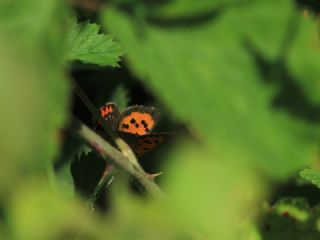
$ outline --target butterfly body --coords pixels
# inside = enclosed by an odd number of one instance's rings
[[[121,112],[115,103],[109,102],[100,108],[100,112],[101,116],[105,119],[107,125],[114,131],[118,132],[119,136],[124,139],[137,155],[140,156],[147,152],[156,147],[163,142],[164,138],[169,134],[167,133],[152,133],[152,131],[155,127],[159,119],[160,115],[159,111],[154,107],[150,107],[137,105],[126,108],[125,110]],[[105,134],[99,132],[103,137],[108,138]]]

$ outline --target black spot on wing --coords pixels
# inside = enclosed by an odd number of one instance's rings
[[[135,124],[136,122],[136,121],[133,117],[130,121],[131,124]]]
[[[129,129],[129,125],[127,124],[122,124],[122,128],[127,129]]]

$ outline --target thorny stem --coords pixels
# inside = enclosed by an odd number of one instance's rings
[[[121,139],[115,132],[111,130],[107,124],[101,124],[102,127],[109,136],[113,139],[117,146],[124,155],[128,157],[129,161],[131,161],[136,167],[141,168],[141,167],[136,158],[130,147],[128,146],[126,142]],[[77,84],[75,81],[73,81],[74,89],[76,93],[78,96],[87,107],[92,114],[94,118],[100,122],[100,123],[104,123],[105,122],[104,118],[100,115],[97,109],[88,97],[83,91]]]
[[[146,189],[151,195],[156,196],[164,196],[164,193],[160,189],[154,182],[150,175],[144,172],[131,149],[122,139],[105,124],[101,124],[101,125],[108,135],[113,139],[120,151],[107,142],[102,138],[78,120],[73,119],[72,125],[76,134],[81,138],[104,159],[107,159],[107,156],[111,158],[116,164],[120,166],[136,178]],[[99,122],[103,123],[105,120],[101,116],[94,105],[91,101],[78,85],[73,81],[75,91],[78,96],[87,107],[92,114]]]
[[[146,173],[137,161],[135,156],[132,152],[130,147],[115,133],[110,130],[106,124],[102,124],[102,126],[107,133],[112,137],[121,151],[114,147],[80,121],[74,118],[71,124],[71,131],[85,142],[105,160],[111,160],[116,164],[136,178],[153,197],[165,199],[165,195],[154,181],[152,175]],[[112,181],[112,173],[113,169],[107,167],[90,200],[91,207],[96,200],[101,192],[102,189]],[[74,82],[75,91],[80,98],[88,108],[96,119],[102,123],[105,121],[101,116],[90,100],[78,85]],[[195,239],[207,239],[196,228],[188,228],[188,234]],[[124,154],[128,152],[132,154]]]
[[[145,188],[152,196],[157,197],[164,197],[164,194],[158,186],[141,167],[134,164],[130,161],[127,156],[126,156],[114,147],[93,131],[78,120],[73,118],[71,126],[74,133],[90,146],[94,150],[105,160],[109,160],[108,156],[109,158],[119,166],[135,177]]]

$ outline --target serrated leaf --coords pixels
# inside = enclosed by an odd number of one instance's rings
[[[119,43],[113,41],[111,35],[107,35],[99,32],[100,28],[97,24],[86,22],[80,23],[74,23],[71,29],[67,38],[66,43],[68,51],[66,57],[69,61],[73,61],[78,60],[84,63],[89,64],[96,64],[100,66],[106,66],[117,67],[120,57],[123,53],[123,49]]]
[[[310,168],[311,169],[305,169],[300,172],[300,176],[307,180],[313,184],[320,188],[320,171],[318,169],[314,169]]]
[[[85,197],[92,195],[98,183],[102,176],[105,169],[106,165],[105,161],[94,152],[89,152],[88,154],[82,153],[79,157],[75,156],[70,168],[73,179],[76,192],[81,194]]]
[[[290,83],[295,81],[289,77],[293,74],[283,66],[274,64],[284,37],[287,34],[290,14],[297,14],[290,0],[286,0],[280,4],[270,4],[266,10],[264,1],[254,1],[244,6],[236,5],[225,9],[220,13],[219,18],[210,18],[188,28],[182,27],[178,24],[168,27],[155,23],[144,23],[143,34],[137,32],[134,18],[122,11],[112,8],[107,11],[104,19],[109,29],[126,47],[129,66],[136,75],[170,108],[177,118],[184,122],[204,141],[215,149],[217,155],[225,161],[247,161],[275,177],[283,177],[293,173],[315,159],[316,153],[316,140],[319,130],[319,125],[308,124],[308,120],[298,113],[309,106],[299,105],[297,113],[290,113],[291,102],[277,107],[275,103],[279,100],[287,97],[283,92],[288,91],[285,80]],[[261,30],[254,21],[263,22],[265,32],[273,35],[270,41],[259,36]],[[237,24],[242,19],[252,19],[244,24]],[[307,34],[293,28],[293,34]],[[278,6],[285,10],[283,17],[279,12]],[[260,13],[252,15],[250,9]],[[258,51],[258,56],[250,47]],[[257,60],[261,57],[263,64]],[[270,18],[278,19],[273,22]]]

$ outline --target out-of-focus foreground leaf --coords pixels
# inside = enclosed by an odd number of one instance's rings
[[[18,182],[23,182],[25,177],[31,174],[39,174],[39,170],[44,171],[45,167],[52,162],[57,155],[58,147],[61,135],[59,131],[66,119],[66,114],[68,106],[68,83],[64,75],[64,60],[62,54],[65,48],[64,37],[68,24],[66,20],[66,9],[62,1],[16,0],[14,1],[2,1],[0,7],[0,46],[1,50],[0,63],[0,103],[2,111],[0,122],[1,139],[0,144],[2,159],[0,193],[1,198],[7,196]]]
[[[189,143],[180,145],[175,148],[175,152],[169,158],[170,164],[166,171],[165,191],[173,202],[171,212],[177,219],[177,221],[192,229],[192,225],[201,233],[209,239],[259,239],[259,234],[255,232],[251,225],[250,219],[254,218],[256,213],[256,204],[265,193],[265,189],[259,178],[248,168],[242,166],[236,163],[232,164],[220,162],[218,158],[212,150],[206,147],[194,146]],[[217,161],[211,161],[214,157]]]
[[[318,125],[312,125],[309,116],[304,110],[316,110],[310,107],[316,104],[309,101],[307,96],[300,95],[296,96],[294,91],[289,93],[294,95],[290,98],[286,98],[291,85],[305,84],[295,80],[296,74],[287,67],[287,59],[300,48],[313,47],[301,44],[292,49],[282,50],[303,35],[311,37],[314,33],[305,29],[297,23],[292,27],[291,18],[306,21],[299,17],[300,13],[294,7],[292,1],[287,0],[280,3],[276,1],[258,1],[242,5],[236,4],[225,7],[217,16],[188,24],[182,26],[173,20],[169,26],[166,22],[145,22],[141,30],[137,31],[134,17],[122,10],[110,7],[104,16],[108,29],[126,46],[128,65],[161,100],[171,109],[175,116],[185,122],[199,138],[211,145],[222,161],[249,162],[274,177],[282,177],[287,176],[313,160],[316,154],[316,137],[318,133]],[[305,65],[305,70],[313,79],[317,77],[312,69]],[[298,106],[292,106],[290,100],[294,99]],[[312,61],[305,54],[303,61]]]
[[[68,35],[66,45],[67,43],[67,59],[71,61],[79,60],[84,63],[91,64],[96,64],[100,66],[110,66],[114,67],[118,66],[118,64],[120,57],[123,53],[123,50],[119,43],[113,41],[111,36],[100,33],[99,32],[100,27],[96,24],[87,22],[78,23],[74,22]]]
[[[67,197],[59,191],[55,192],[51,191],[47,186],[34,182],[26,182],[28,187],[18,188],[13,198],[8,207],[8,225],[12,233],[4,239],[23,239],[27,240],[38,239],[93,239],[105,239],[106,233],[101,233],[104,229],[94,216],[92,212],[85,208],[81,202],[74,198]]]

